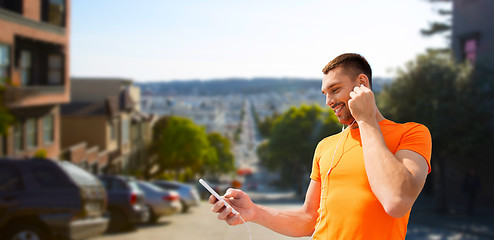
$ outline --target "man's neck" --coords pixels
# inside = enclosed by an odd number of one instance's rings
[[[376,113],[375,117],[377,122],[379,123],[380,121],[385,120],[384,116],[381,114],[379,110],[377,110]],[[350,129],[355,129],[359,127],[357,122],[355,120],[354,123],[350,125]]]

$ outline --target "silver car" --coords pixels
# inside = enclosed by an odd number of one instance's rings
[[[183,183],[171,181],[159,180],[157,180],[152,182],[154,184],[164,189],[177,191],[180,195],[182,206],[182,212],[187,212],[190,207],[199,205],[200,199],[199,195],[195,186],[190,185]]]
[[[174,191],[169,191],[161,188],[151,183],[143,181],[138,181],[137,184],[143,193],[144,191],[146,205],[148,205],[149,213],[149,223],[153,223],[157,222],[160,217],[173,214],[179,212],[181,209],[180,196],[178,192]]]

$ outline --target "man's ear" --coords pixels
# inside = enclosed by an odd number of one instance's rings
[[[363,74],[359,74],[358,78],[359,84],[362,84],[368,88],[370,88],[369,81],[368,77],[365,74],[361,73]]]

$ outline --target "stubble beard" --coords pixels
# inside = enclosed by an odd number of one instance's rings
[[[347,105],[345,105],[345,107],[344,111],[338,118],[339,122],[343,124],[348,125],[352,124],[355,120],[353,116],[351,114],[348,108],[347,109]]]

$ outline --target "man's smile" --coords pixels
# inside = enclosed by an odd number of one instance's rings
[[[344,105],[345,104],[339,104],[339,105],[333,108],[332,110],[334,111],[336,116],[338,116],[342,109],[343,109]]]

